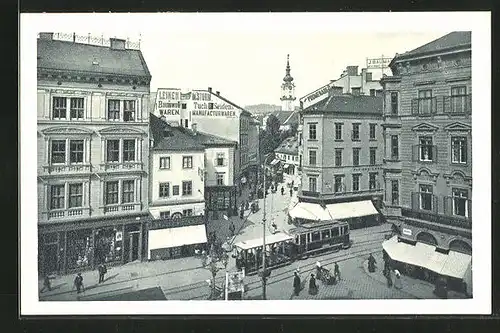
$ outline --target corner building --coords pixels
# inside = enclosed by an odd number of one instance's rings
[[[148,108],[151,75],[140,50],[128,48],[127,41],[119,39],[109,39],[109,46],[83,44],[78,42],[58,40],[53,33],[41,33],[37,42],[37,142],[39,265],[39,273],[62,273],[91,269],[102,262],[112,265],[143,259],[143,228],[149,217],[148,209]]]
[[[447,276],[450,281],[466,281],[467,269],[470,273],[472,246],[472,180],[471,93],[472,89],[471,74],[471,32],[453,32],[413,50],[396,56],[390,64],[393,75],[382,79],[384,90],[384,122],[385,154],[384,165],[385,201],[385,213],[388,219],[400,226],[399,242],[428,247],[447,254],[442,260],[452,260],[452,253],[454,258],[452,263],[439,266],[433,259],[425,260],[420,267],[426,268],[425,277]],[[411,259],[401,257],[401,261],[411,264]],[[454,268],[453,273],[446,269],[447,265]]]

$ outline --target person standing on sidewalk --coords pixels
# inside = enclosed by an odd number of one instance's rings
[[[107,268],[104,264],[100,264],[98,267],[99,275],[99,283],[103,283],[105,279],[105,275],[107,272]]]
[[[81,273],[78,273],[74,280],[74,286],[76,287],[77,291],[78,294],[82,292],[84,288],[83,281],[83,275],[82,277]]]
[[[235,232],[235,227],[233,222],[231,220],[231,223],[229,227],[229,230],[231,234],[231,236],[234,236]]]
[[[293,194],[293,188],[290,188],[289,192],[290,196],[291,198]]]
[[[312,295],[316,295],[318,291],[318,286],[317,288],[316,280],[314,274],[311,274],[309,281],[309,294]]]
[[[340,281],[341,280],[341,276],[338,264],[336,263],[338,262],[335,262],[334,267],[334,276],[337,281]]]
[[[40,293],[43,293],[45,290],[46,289],[49,291],[53,290],[51,288],[50,276],[47,273],[44,277],[43,287],[40,291]]]
[[[294,295],[297,296],[298,296],[301,288],[301,281],[299,276],[296,270],[294,273],[294,283],[293,281]]]
[[[283,185],[281,188],[281,195],[284,195],[285,190]]]

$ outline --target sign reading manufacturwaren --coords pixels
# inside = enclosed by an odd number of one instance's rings
[[[371,58],[367,59],[367,68],[381,68],[388,67],[392,59],[392,58],[381,57],[379,58]]]
[[[218,102],[201,102],[193,101],[193,108],[192,115],[195,116],[221,117],[236,117],[236,111],[234,106],[226,103]]]

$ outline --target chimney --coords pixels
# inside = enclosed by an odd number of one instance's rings
[[[347,66],[347,72],[349,76],[357,76],[358,74],[358,66]]]
[[[124,39],[110,38],[110,48],[114,50],[125,50],[125,45],[126,41]]]
[[[334,86],[330,88],[329,95],[330,96],[339,96],[343,94],[343,87]]]
[[[197,133],[197,125],[196,123],[192,123],[191,127],[194,135],[198,134]]]
[[[216,93],[219,97],[220,95],[220,91],[216,91]]]
[[[212,93],[210,92],[212,92],[212,87],[208,87],[208,92]]]
[[[53,37],[54,33],[50,32],[43,32],[39,33],[39,38],[45,40],[53,40]]]

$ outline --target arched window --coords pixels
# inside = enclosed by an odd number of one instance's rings
[[[436,238],[431,234],[427,232],[421,232],[416,236],[417,241],[431,245],[437,246],[438,243],[437,242]]]
[[[450,242],[449,245],[450,250],[467,254],[471,255],[472,254],[472,250],[471,245],[464,241],[459,239],[455,239]]]

